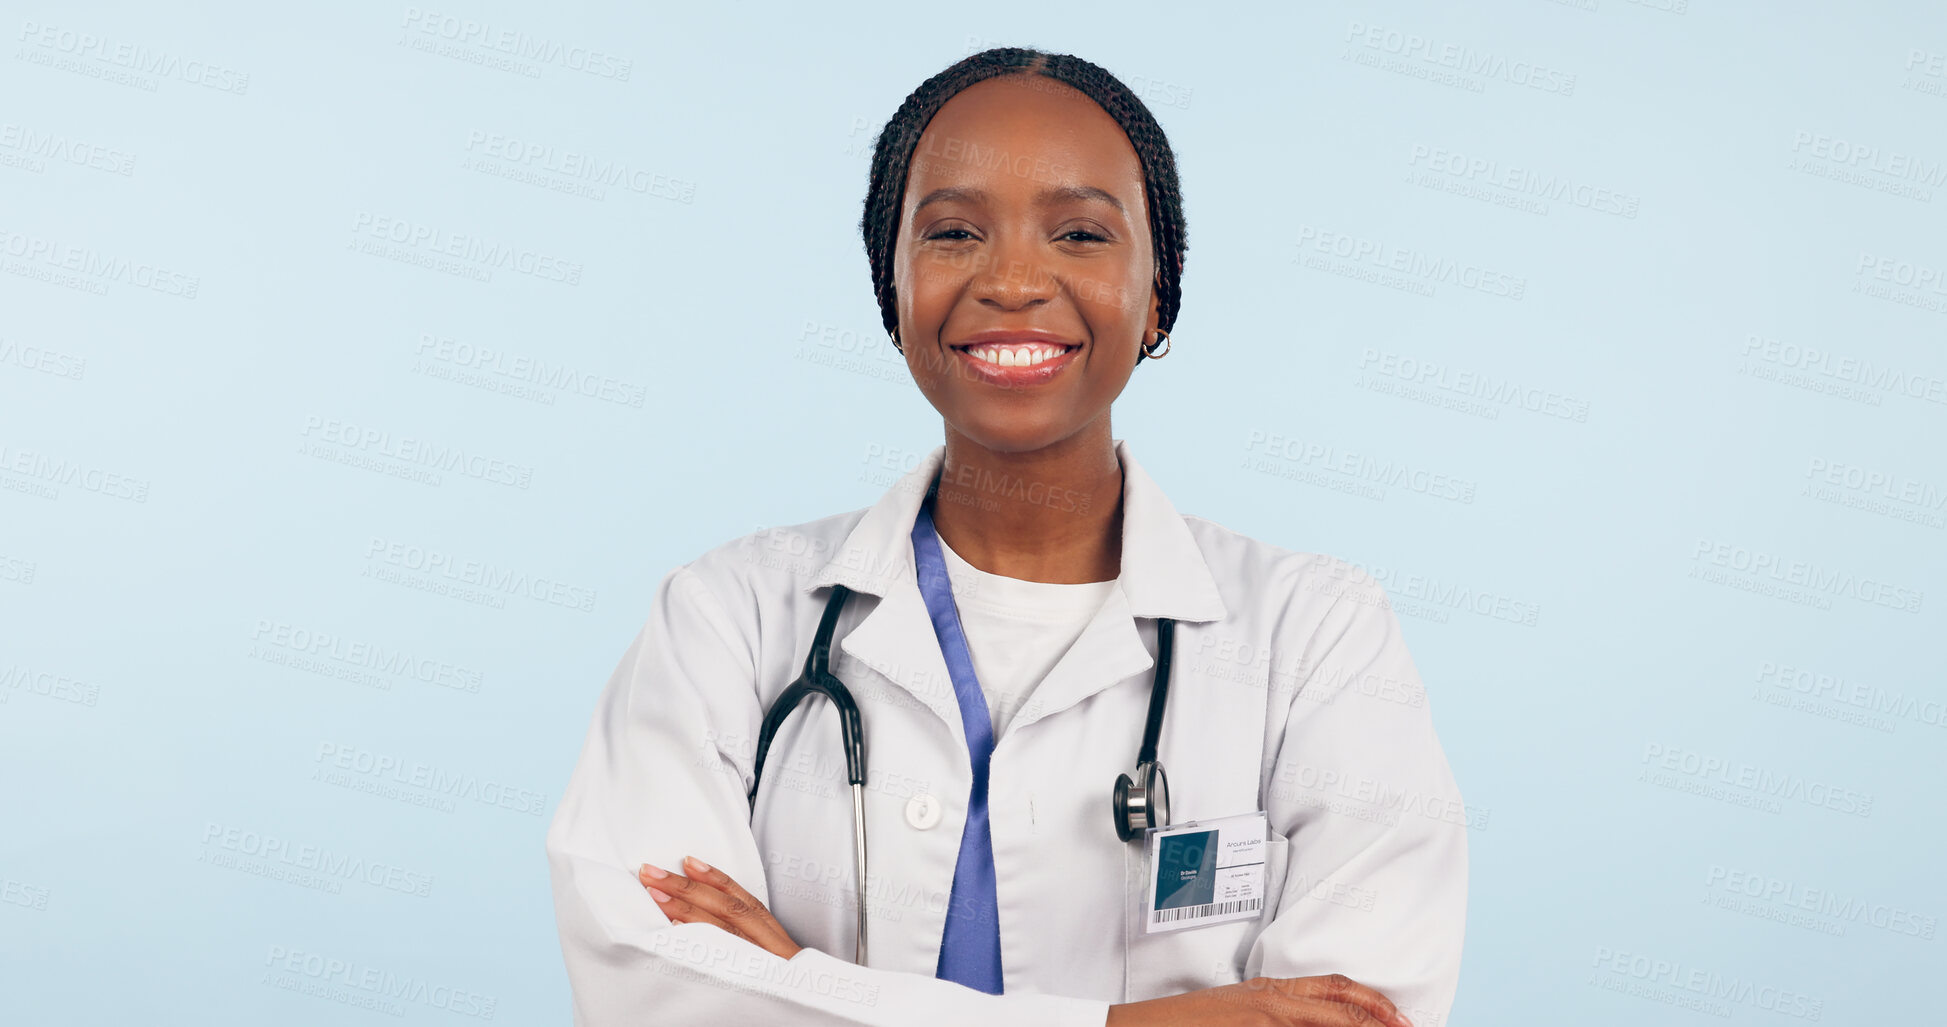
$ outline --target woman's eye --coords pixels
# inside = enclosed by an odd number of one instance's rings
[[[948,228],[934,231],[924,236],[928,240],[963,241],[974,237],[969,230],[961,228]],[[1106,237],[1086,229],[1075,229],[1064,233],[1057,238],[1068,241],[1087,242],[1107,241]]]

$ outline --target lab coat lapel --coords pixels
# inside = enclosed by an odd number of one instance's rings
[[[1113,590],[1079,637],[1034,690],[1006,728],[1010,734],[1037,721],[1070,708],[1090,696],[1154,666],[1154,660],[1137,627],[1124,592]]]
[[[839,648],[905,690],[940,717],[955,738],[964,745],[965,726],[936,632],[915,581],[910,577],[892,586],[867,616],[840,641]]]
[[[965,731],[960,709],[925,601],[918,588],[911,533],[920,505],[945,458],[943,444],[895,483],[873,507],[869,508],[831,559],[803,587],[806,592],[841,583],[856,592],[879,597],[878,602],[848,631],[840,628],[839,648],[911,694],[940,718],[964,746]]]
[[[1153,625],[1139,630],[1135,618],[1169,617],[1182,622],[1215,621],[1228,613],[1216,584],[1194,536],[1162,491],[1130,454],[1126,442],[1119,442],[1116,449],[1124,470],[1122,555],[1118,589],[1112,591],[1080,636],[1036,688],[1008,728],[1010,732],[1074,706],[1093,695],[1152,668],[1155,662],[1144,636],[1154,639]],[[1180,653],[1173,660],[1173,668],[1183,665]]]
[[[1010,725],[1010,731],[1061,711],[1154,665],[1154,659],[1134,619],[1170,617],[1181,622],[1215,621],[1226,616],[1226,608],[1197,541],[1164,493],[1130,453],[1126,442],[1118,441],[1115,448],[1124,471],[1122,552],[1119,584],[1074,644],[1040,684]],[[917,585],[911,533],[919,507],[945,459],[943,444],[901,477],[861,519],[832,558],[804,586],[806,593],[837,583],[881,599],[840,641],[840,648],[906,690],[940,717],[964,745],[964,724],[931,620]]]

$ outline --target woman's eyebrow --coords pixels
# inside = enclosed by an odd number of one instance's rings
[[[1047,188],[1037,194],[1035,201],[1037,206],[1049,206],[1059,202],[1094,199],[1110,204],[1120,213],[1127,214],[1124,204],[1111,193],[1094,186],[1060,186]],[[959,187],[942,187],[926,195],[914,208],[915,215],[930,204],[955,200],[978,203],[984,203],[990,198],[984,190]]]

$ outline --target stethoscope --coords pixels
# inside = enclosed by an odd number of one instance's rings
[[[824,695],[838,712],[851,791],[858,921],[854,963],[865,966],[867,853],[864,812],[865,750],[859,709],[848,688],[828,669],[832,638],[840,612],[852,591],[842,584],[834,584],[800,676],[779,695],[763,720],[757,744],[749,799],[753,813],[767,751],[780,725],[804,698],[815,693]],[[1168,778],[1156,754],[1167,701],[1174,619],[1157,618],[1158,650],[1145,727],[1134,776],[1120,774],[1114,786],[1112,809],[1117,836],[1126,843],[1143,835],[1146,830],[1170,825]]]

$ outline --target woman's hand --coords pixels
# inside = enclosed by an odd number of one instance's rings
[[[685,866],[689,876],[668,872],[649,864],[641,866],[638,877],[662,912],[674,922],[710,924],[753,943],[782,958],[790,959],[801,949],[763,905],[726,874],[692,857],[685,857]]]
[[[1157,999],[1111,1006],[1105,1027],[1335,1027],[1414,1027],[1384,995],[1342,975],[1333,975],[1298,978],[1264,978]],[[801,949],[764,906],[727,875],[690,856],[685,858],[686,877],[644,863],[638,877],[671,922],[711,924],[788,960]]]
[[[1299,978],[1255,978],[1245,982],[1134,1003],[1114,1005],[1110,1009],[1105,1027],[1190,1027],[1196,1025],[1271,1027],[1412,1027],[1411,1022],[1381,993],[1338,974]]]

